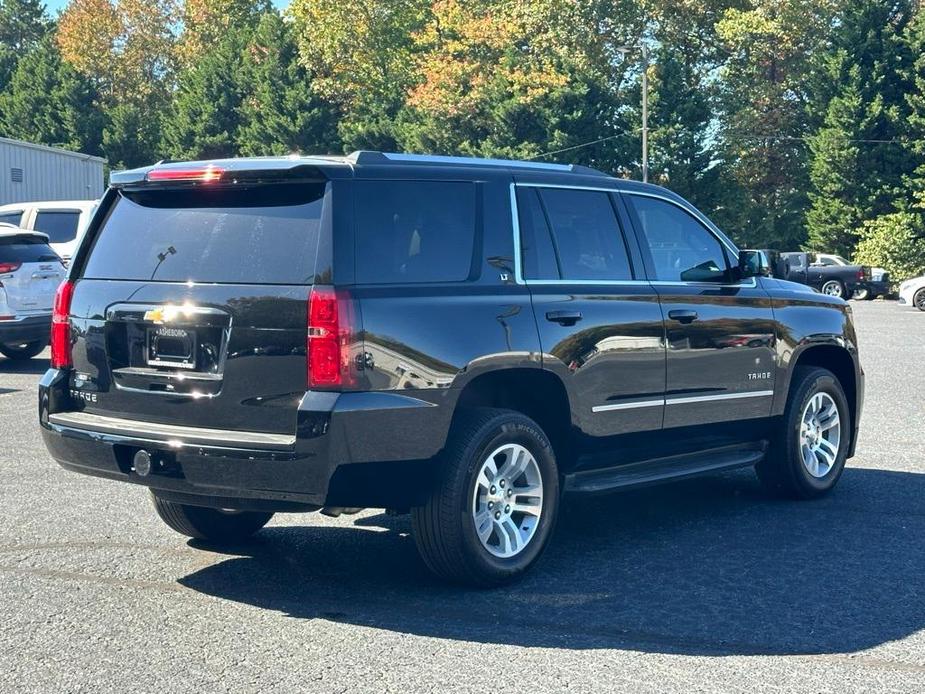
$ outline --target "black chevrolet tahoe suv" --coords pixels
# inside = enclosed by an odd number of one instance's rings
[[[52,361],[38,392],[41,430],[50,454],[67,470],[148,486],[159,517],[179,533],[213,542],[233,541],[261,529],[275,512],[349,512],[368,507],[410,512],[415,540],[426,566],[441,577],[474,585],[494,585],[520,576],[539,558],[553,531],[561,499],[753,465],[768,489],[805,499],[831,491],[855,447],[864,388],[851,312],[846,302],[767,275],[761,255],[742,251],[688,202],[661,187],[620,180],[581,166],[360,152],[344,157],[257,158],[175,163],[115,173],[56,298],[52,330]]]

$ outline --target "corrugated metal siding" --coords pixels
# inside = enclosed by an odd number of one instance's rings
[[[52,148],[31,146],[26,143],[0,138],[0,205],[16,202],[97,199],[102,195],[104,188],[104,169],[105,161],[99,158]],[[14,182],[13,169],[22,169],[22,182]]]

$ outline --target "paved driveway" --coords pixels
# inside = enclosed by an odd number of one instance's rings
[[[65,473],[47,457],[35,424],[35,384],[48,362],[38,358],[24,367],[0,360],[0,691],[172,692],[177,691],[470,691],[474,692],[647,691],[924,691],[925,682],[925,314],[884,302],[855,303],[868,389],[860,446],[834,495],[819,502],[797,503],[767,499],[748,471],[569,504],[543,564],[524,583],[502,590],[469,593],[431,580],[415,553],[407,519],[374,512],[333,520],[315,514],[280,516],[252,542],[226,554],[208,551],[172,533],[156,519],[143,489]]]

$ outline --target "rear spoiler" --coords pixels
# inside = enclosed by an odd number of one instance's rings
[[[110,176],[110,186],[117,188],[144,185],[211,184],[253,182],[277,182],[285,180],[322,180],[351,177],[351,164],[342,157],[281,157],[277,158],[246,158],[180,162],[162,161],[148,167],[112,172]]]
[[[16,228],[8,232],[6,226],[0,226],[0,240],[11,240],[13,241],[26,239],[35,241],[36,240],[46,243],[50,243],[50,239],[47,234],[42,232]]]

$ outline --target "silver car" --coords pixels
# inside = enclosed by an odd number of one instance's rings
[[[11,359],[29,359],[40,353],[48,345],[53,304],[56,288],[65,276],[65,269],[61,259],[49,245],[49,237],[43,233],[24,230],[11,225],[0,224],[0,353]]]

